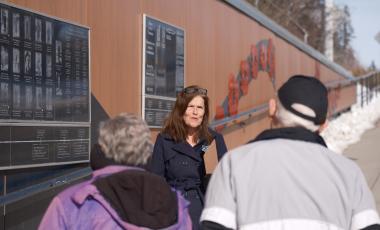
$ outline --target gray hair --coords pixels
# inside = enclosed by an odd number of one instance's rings
[[[280,101],[278,99],[277,101],[277,108],[276,117],[278,121],[282,126],[287,127],[298,127],[300,126],[305,128],[313,132],[317,131],[319,129],[319,125],[314,124],[314,122],[305,119],[296,115],[284,108]],[[311,112],[315,114],[309,107],[298,104],[297,103],[296,107],[297,108],[293,107],[295,109],[299,112],[308,115],[313,115],[309,112]]]
[[[114,160],[114,162],[131,165],[145,165],[152,154],[153,145],[151,140],[150,131],[145,121],[134,115],[125,113],[100,123],[99,136],[98,141],[106,157]]]

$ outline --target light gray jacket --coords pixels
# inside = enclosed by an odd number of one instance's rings
[[[207,190],[205,208],[201,217],[201,221],[211,221],[233,229],[248,229],[261,230],[280,229],[293,230],[300,229],[317,230],[360,229],[373,224],[380,223],[372,194],[361,171],[355,163],[341,155],[336,154],[320,144],[298,140],[293,140],[280,138],[251,143],[235,149],[226,154],[215,170]]]

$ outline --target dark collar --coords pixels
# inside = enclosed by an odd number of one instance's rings
[[[173,144],[172,148],[176,151],[186,155],[192,158],[197,161],[203,161],[203,157],[198,153],[196,153],[194,149],[191,145],[184,141],[176,142],[174,140],[171,136],[165,133],[161,133],[162,137],[173,142]],[[205,139],[201,139],[198,143],[197,145],[207,146],[208,145],[206,140]],[[214,140],[217,134],[215,131],[209,128],[209,132]]]
[[[166,139],[174,141],[173,137],[166,133],[160,132],[160,135]],[[215,139],[216,135],[217,137],[217,132],[210,128],[208,128],[208,130],[210,133],[213,139]],[[205,141],[203,140],[202,140],[200,141]]]
[[[301,127],[293,127],[289,128],[284,128],[272,129],[266,130],[261,133],[253,140],[249,141],[249,143],[255,142],[263,140],[268,140],[280,138],[285,139],[304,141],[319,144],[325,147],[327,147],[326,143],[325,142],[322,137],[318,134]]]
[[[197,161],[202,161],[202,158],[200,154],[197,154],[192,146],[186,142],[178,142],[173,145],[172,148],[173,149],[176,151],[186,155],[192,158]]]

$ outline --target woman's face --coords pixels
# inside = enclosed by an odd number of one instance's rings
[[[184,121],[188,128],[193,129],[198,128],[201,124],[202,123],[205,111],[204,99],[200,96],[195,96],[189,103],[183,117]]]

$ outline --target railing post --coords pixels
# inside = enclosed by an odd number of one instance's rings
[[[366,105],[367,101],[367,89],[368,91],[367,86],[367,79],[365,78],[363,79],[364,93],[363,95],[364,101],[363,105]]]
[[[369,104],[371,102],[372,98],[372,92],[373,88],[372,90],[373,83],[372,79],[373,81],[373,75],[370,75],[368,80],[370,93],[369,94]]]
[[[373,77],[374,79],[373,78],[374,84],[374,89],[373,87],[374,95],[375,96],[377,96],[377,73],[375,73]]]
[[[369,90],[370,92],[369,87],[369,80],[367,76],[366,81],[366,105],[368,105],[369,101]]]
[[[375,87],[374,89],[375,93],[374,91],[376,98],[377,96],[377,87],[379,83],[377,78],[378,74],[379,73],[375,73],[374,79],[375,77],[374,81],[375,79]]]
[[[368,103],[366,104],[369,104],[371,100],[371,79],[369,76],[368,81],[368,86],[369,92]]]
[[[360,79],[359,82],[361,90],[360,91],[360,99],[361,107],[363,107],[364,100],[364,96],[363,93],[364,95],[363,89],[364,91],[363,80],[364,79]]]
[[[377,93],[378,81],[378,75],[376,72],[375,77],[375,85],[376,85],[375,90],[375,94],[377,97],[378,91]]]
[[[378,85],[377,92],[380,93],[380,72],[377,73]]]
[[[377,92],[378,80],[377,75],[378,77],[377,73],[375,73],[374,78],[374,83],[375,81],[374,88],[374,93],[377,98]]]
[[[366,98],[366,88],[365,83],[366,83],[364,78],[361,80],[362,84],[362,108],[365,104]]]

